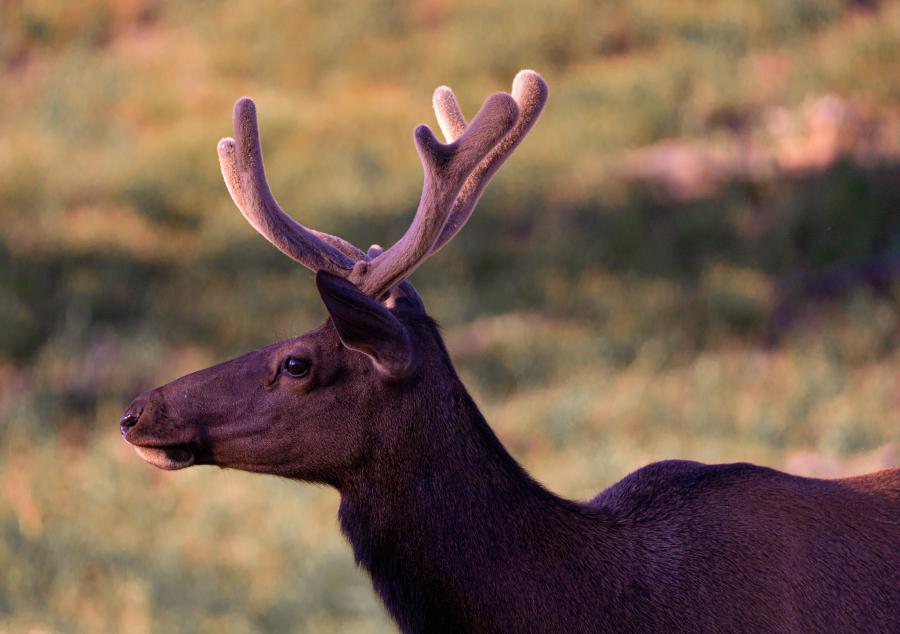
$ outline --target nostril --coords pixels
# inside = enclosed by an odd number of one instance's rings
[[[141,395],[134,399],[131,403],[125,410],[119,421],[120,431],[123,436],[127,435],[131,429],[137,425],[150,400],[152,393],[147,393]]]
[[[120,430],[123,435],[127,433],[129,429],[130,429],[138,422],[139,414],[131,412],[126,412],[120,420]]]

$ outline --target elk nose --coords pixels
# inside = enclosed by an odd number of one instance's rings
[[[120,419],[120,431],[123,436],[126,436],[130,429],[136,425],[143,409],[143,403],[139,399],[132,403]]]

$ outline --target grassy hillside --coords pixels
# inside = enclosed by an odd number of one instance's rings
[[[303,222],[365,245],[390,243],[402,234],[415,208],[422,180],[410,133],[419,122],[432,123],[431,90],[451,84],[470,117],[489,92],[506,89],[519,68],[536,68],[550,83],[551,99],[540,122],[488,190],[467,229],[413,277],[469,387],[510,451],[537,477],[559,493],[583,499],[649,461],[677,457],[714,462],[748,460],[807,474],[838,475],[896,464],[900,432],[900,138],[900,3],[884,1],[743,0],[522,3],[437,0],[341,3],[277,1],[38,0],[0,3],[0,520],[0,631],[122,632],[391,632],[390,624],[337,530],[335,492],[205,467],[169,475],[143,464],[119,439],[116,420],[134,393],[254,347],[304,331],[325,317],[310,276],[258,237],[233,207],[219,175],[215,143],[230,132],[231,105],[243,93],[257,100],[270,184],[280,202]]]

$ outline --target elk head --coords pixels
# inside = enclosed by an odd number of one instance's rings
[[[219,365],[186,376],[136,398],[120,420],[121,433],[143,459],[162,469],[179,469],[199,463],[281,475],[337,485],[376,449],[402,444],[404,412],[423,400],[423,385],[433,386],[453,375],[443,345],[408,277],[418,266],[448,242],[466,223],[489,180],[535,123],[547,99],[547,84],[533,71],[521,71],[513,81],[512,94],[498,93],[489,96],[474,119],[467,124],[449,87],[439,87],[434,94],[433,105],[447,144],[440,143],[425,124],[415,128],[414,140],[424,171],[424,187],[413,222],[398,242],[385,251],[375,245],[365,253],[343,239],[302,226],[281,209],[270,192],[265,176],[253,101],[241,98],[234,108],[234,139],[224,138],[218,145],[219,162],[231,197],[250,224],[282,252],[316,273],[316,284],[330,317],[323,325],[299,337],[278,342]],[[388,424],[383,412],[393,413]]]

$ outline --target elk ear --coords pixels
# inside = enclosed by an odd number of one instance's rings
[[[415,353],[405,326],[383,305],[358,289],[355,285],[341,277],[320,270],[316,274],[316,285],[337,332],[344,346],[368,355],[382,374],[391,378],[401,378],[409,373],[414,365]]]

